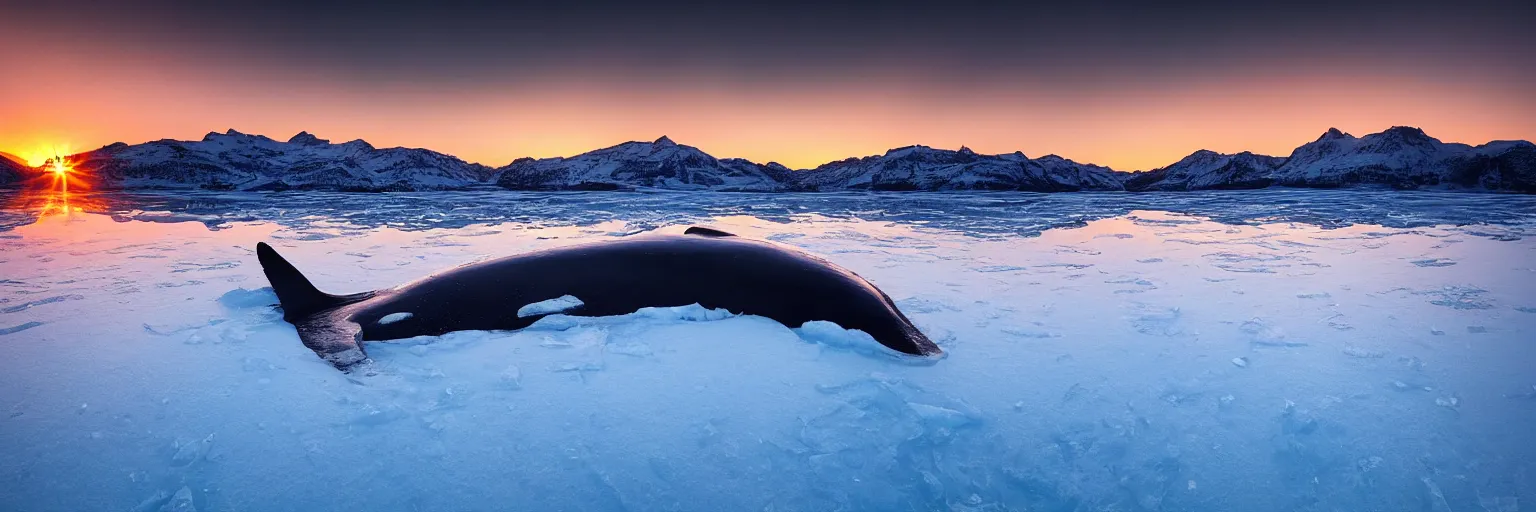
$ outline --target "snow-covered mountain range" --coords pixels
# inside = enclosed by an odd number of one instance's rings
[[[1128,191],[1258,188],[1276,186],[1330,188],[1360,185],[1380,185],[1401,188],[1431,187],[1496,190],[1536,193],[1536,145],[1526,141],[1497,141],[1475,147],[1464,144],[1442,142],[1413,127],[1395,127],[1359,138],[1333,128],[1316,140],[1298,147],[1286,158],[1247,154],[1226,155],[1202,150],[1166,167],[1142,173],[1129,173],[1123,176]]]
[[[1089,190],[1165,191],[1262,188],[1271,186],[1334,187],[1361,185],[1536,192],[1536,145],[1526,141],[1497,141],[1479,146],[1441,142],[1416,128],[1397,127],[1359,138],[1333,128],[1284,157],[1199,151],[1168,166],[1145,172],[1120,172],[1051,155],[1031,159],[1019,152],[989,156],[966,149],[946,150],[917,145],[893,149],[879,155],[834,161],[809,170],[793,170],[776,163],[761,164],[741,159],[720,159],[665,137],[649,142],[629,142],[569,157],[520,159],[496,169],[425,149],[375,148],[360,139],[336,145],[302,131],[285,142],[237,132],[210,133],[200,141],[161,140],[134,145],[119,143],[69,157],[102,188],[198,188],[252,190],[316,189],[357,191],[438,190],[493,185],[516,190],[614,190],[644,188],[734,191],[939,190],[1016,190],[1046,192]],[[0,157],[0,186],[41,172]]]
[[[1267,187],[1273,183],[1271,176],[1275,169],[1285,162],[1284,158],[1259,155],[1248,152],[1233,154],[1223,154],[1205,150],[1200,150],[1169,166],[1151,171],[1138,173],[1123,173],[1125,187],[1129,190],[1143,191],[1148,190],[1172,191],[1210,189],[1242,189]]]
[[[958,150],[941,150],[919,145],[893,149],[882,155],[848,159],[825,164],[814,169],[791,172],[789,182],[793,190],[835,190],[852,189],[885,190],[1017,190],[1044,192],[1088,190],[1119,190],[1123,188],[1113,171],[1105,167],[1078,163],[1052,155],[1032,160],[1018,152],[1000,155],[980,155],[965,147]]]
[[[497,171],[494,182],[505,188],[519,190],[610,190],[643,187],[674,189],[700,189],[734,191],[776,191],[785,189],[784,177],[792,171],[776,163],[761,165],[741,159],[717,159],[692,146],[678,144],[664,136],[653,142],[629,142],[566,158],[561,157],[540,159],[522,158]]]
[[[230,130],[224,133],[210,133],[199,141],[162,140],[134,145],[119,143],[70,157],[73,165],[107,188],[137,188],[196,187],[216,189],[260,190],[312,189],[369,191],[454,189],[481,182],[490,176],[494,169],[478,164],[472,164],[451,156],[423,149],[392,148],[378,149],[360,139],[336,145],[303,131],[284,142]]]

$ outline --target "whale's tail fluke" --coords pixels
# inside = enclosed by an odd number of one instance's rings
[[[321,292],[295,267],[275,251],[271,246],[263,242],[257,244],[258,259],[283,309],[285,320],[292,322],[309,316],[315,313],[366,298],[369,294],[339,296]]]

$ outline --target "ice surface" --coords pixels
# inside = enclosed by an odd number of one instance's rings
[[[1515,196],[1268,190],[1185,194],[371,194],[193,194],[99,196],[85,212],[43,216],[26,202],[0,214],[0,367],[0,510],[1255,510],[1510,511],[1536,498],[1536,343],[1535,198]],[[392,287],[456,265],[499,255],[702,223],[821,254],[878,284],[948,356],[912,365],[857,333],[815,321],[801,327],[692,305],[663,304],[624,316],[590,318],[554,313],[519,332],[463,332],[368,345],[368,370],[343,375],[304,347],[278,309],[253,253],[255,241],[272,241],[322,289],[337,294]]]

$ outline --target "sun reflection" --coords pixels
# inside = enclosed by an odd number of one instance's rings
[[[25,189],[3,205],[5,209],[23,211],[36,216],[38,221],[53,218],[61,218],[65,220],[73,220],[85,213],[101,213],[107,211],[108,203],[95,193],[70,191],[59,189],[46,190],[42,189]]]

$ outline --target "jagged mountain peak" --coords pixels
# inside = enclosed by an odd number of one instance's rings
[[[1440,144],[1439,140],[1426,134],[1422,129],[1416,127],[1402,126],[1394,126],[1374,136],[1366,136],[1369,138],[1382,138],[1400,141],[1411,144]]]
[[[609,190],[640,187],[768,191],[781,189],[782,185],[777,177],[782,171],[740,159],[718,159],[694,147],[677,144],[668,137],[663,136],[652,142],[631,141],[573,156],[537,159],[519,159],[498,171],[495,183],[505,188],[521,190]]]
[[[289,139],[288,143],[292,144],[309,145],[327,145],[331,142],[326,139],[322,139],[306,131],[301,131]]]
[[[1339,139],[1350,139],[1355,138],[1350,134],[1342,131],[1337,128],[1330,127],[1324,134],[1317,139],[1317,141],[1321,141]]]
[[[1527,157],[1536,146],[1494,142],[1475,147],[1457,143],[1443,143],[1416,127],[1395,126],[1379,132],[1357,138],[1333,127],[1315,141],[1298,146],[1286,159],[1244,152],[1229,156],[1199,151],[1169,166],[1142,173],[1128,173],[1122,177],[1128,190],[1179,190],[1260,188],[1274,185],[1323,188],[1370,185],[1410,188],[1447,185],[1501,190],[1536,191],[1536,158]]]
[[[1199,162],[1209,162],[1225,158],[1229,158],[1234,155],[1226,155],[1215,151],[1204,149],[1200,149],[1188,155],[1174,163],[1169,165],[1169,167],[1175,167],[1183,165],[1190,165]]]
[[[1421,128],[1409,126],[1392,126],[1381,133],[1399,136],[1407,136],[1428,137],[1424,131]]]
[[[1268,176],[1286,159],[1244,152],[1235,154],[1225,154],[1210,150],[1200,149],[1168,166],[1144,172],[1125,174],[1124,181],[1127,190],[1136,191],[1160,190],[1165,191],[1174,191],[1208,189],[1243,189],[1262,188],[1270,185],[1272,181]]]
[[[212,142],[220,140],[233,140],[239,143],[252,140],[261,141],[274,141],[271,139],[262,135],[247,134],[231,128],[222,133],[218,132],[210,132],[203,137],[202,142]],[[162,139],[165,141],[171,141],[171,139]]]
[[[903,156],[908,154],[922,152],[928,152],[935,151],[931,147],[923,145],[908,145],[887,150],[883,156],[890,157]]]
[[[355,139],[342,144],[342,146],[356,149],[369,150],[377,149],[366,141],[362,139]]]
[[[1121,185],[1107,168],[1081,165],[1063,160],[1029,160],[1020,152],[997,155],[981,155],[966,147],[960,150],[936,149],[921,144],[890,149],[884,155],[831,162],[806,171],[797,171],[791,175],[793,188],[807,190],[861,189],[876,190],[1023,190],[1047,192],[1073,190],[1121,190]]]

